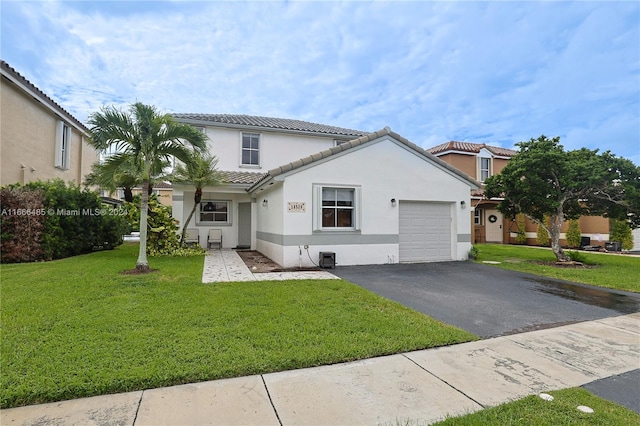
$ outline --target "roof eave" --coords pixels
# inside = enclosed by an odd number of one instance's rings
[[[180,122],[197,126],[202,126],[237,129],[242,130],[247,130],[265,132],[283,133],[301,135],[309,135],[313,136],[346,140],[356,137],[356,135],[351,135],[338,133],[320,132],[305,130],[286,129],[282,128],[274,127],[241,124],[233,123],[222,123],[213,121],[188,118],[183,118],[174,116],[174,118]]]

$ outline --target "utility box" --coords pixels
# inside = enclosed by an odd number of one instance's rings
[[[335,252],[320,252],[319,255],[319,266],[322,268],[328,268],[335,269]]]
[[[587,236],[583,236],[582,235],[581,240],[580,248],[583,249],[583,248],[591,245],[591,238]]]
[[[605,249],[608,251],[620,252],[621,250],[621,242],[608,242],[606,243],[605,244]]]

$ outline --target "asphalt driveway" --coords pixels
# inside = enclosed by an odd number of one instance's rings
[[[640,294],[606,289],[564,281],[545,278],[529,274],[505,270],[490,266],[471,262],[441,262],[434,263],[351,266],[340,266],[330,272],[340,277],[446,323],[454,325],[485,338],[556,326],[574,322],[591,320],[632,313],[640,311]]]

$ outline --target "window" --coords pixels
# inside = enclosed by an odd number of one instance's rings
[[[58,121],[56,129],[55,152],[55,167],[65,170],[69,169],[71,136],[71,128],[61,121]]]
[[[474,224],[477,225],[482,225],[482,212],[483,210],[476,208],[474,211]]]
[[[230,224],[230,202],[226,201],[203,201],[200,203],[200,207],[198,219],[198,224]]]
[[[480,158],[480,181],[483,182],[490,176],[490,158]]]
[[[322,228],[354,228],[354,206],[355,202],[354,189],[350,188],[322,188]]]
[[[260,135],[251,133],[242,133],[242,165],[259,166],[259,143]]]

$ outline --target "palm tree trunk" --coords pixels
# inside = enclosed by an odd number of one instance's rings
[[[140,240],[139,253],[136,265],[136,270],[143,272],[148,272],[149,268],[146,251],[147,245],[147,237],[148,229],[147,231],[148,215],[148,204],[149,196],[148,192],[149,184],[149,179],[144,179],[141,196],[140,223]]]
[[[180,240],[183,247],[185,246],[185,242],[186,232],[188,225],[190,222],[199,204],[200,203],[195,203],[193,207],[184,224],[181,235],[181,239]]]

